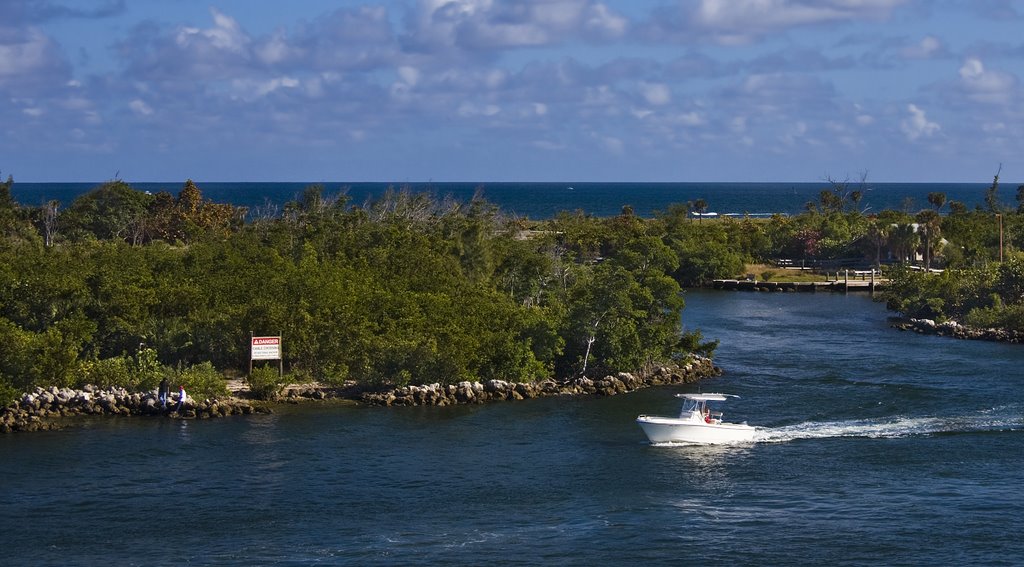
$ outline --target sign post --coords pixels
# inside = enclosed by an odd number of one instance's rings
[[[251,351],[249,374],[252,375],[253,361],[258,360],[279,360],[279,375],[283,376],[283,360],[281,335],[276,336],[251,336],[250,353]]]

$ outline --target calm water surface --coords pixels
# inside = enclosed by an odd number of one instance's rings
[[[722,340],[717,359],[728,373],[699,387],[742,395],[726,407],[727,417],[765,427],[760,442],[738,447],[650,446],[633,420],[637,414],[677,412],[673,393],[696,390],[698,386],[658,388],[610,398],[551,399],[458,408],[291,407],[272,415],[198,422],[135,418],[96,420],[66,431],[0,436],[0,545],[4,564],[557,564],[708,563],[731,565],[799,564],[1024,565],[1024,386],[1024,347],[928,337],[888,329],[883,308],[863,296],[689,292],[684,322]]]

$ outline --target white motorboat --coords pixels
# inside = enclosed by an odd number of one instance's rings
[[[712,411],[707,402],[720,402],[736,396],[718,393],[699,393],[695,394],[679,394],[675,396],[684,400],[681,412],[678,417],[666,417],[641,415],[636,419],[651,443],[690,443],[703,444],[751,442],[755,439],[756,428],[745,423],[728,423],[722,421],[722,411]]]

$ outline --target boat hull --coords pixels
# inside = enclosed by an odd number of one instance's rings
[[[755,441],[756,428],[745,424],[733,423],[695,423],[690,420],[651,416],[640,416],[637,421],[651,443],[684,443],[707,444],[742,443]]]

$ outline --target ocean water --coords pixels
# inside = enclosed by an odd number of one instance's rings
[[[441,198],[449,196],[464,202],[472,198],[477,190],[507,213],[535,219],[549,218],[561,211],[581,211],[600,216],[618,215],[626,204],[632,206],[637,214],[647,217],[672,205],[702,198],[708,202],[708,212],[740,215],[799,214],[809,201],[817,201],[821,191],[830,189],[829,183],[727,183],[485,183],[369,183],[321,182],[326,194],[347,193],[353,204],[362,205],[369,197],[379,197],[390,187],[430,192]],[[930,206],[927,200],[928,192],[944,192],[948,199],[963,202],[970,207],[983,203],[987,183],[869,183],[859,207],[869,212],[891,209],[917,211]],[[279,206],[298,197],[310,183],[198,182],[205,197],[253,209],[271,204]],[[96,183],[15,183],[11,193],[22,205],[33,206],[55,199],[67,206],[76,197],[96,187]],[[136,189],[154,192],[165,190],[177,195],[183,183],[146,183],[131,183]],[[1000,190],[1001,201],[1014,202],[1017,185],[1004,183]]]
[[[683,323],[722,341],[716,356],[726,375],[699,384],[654,388],[619,396],[548,399],[444,408],[365,408],[324,404],[286,406],[275,414],[198,422],[140,418],[94,419],[62,431],[0,436],[0,547],[5,565],[300,565],[537,565],[712,564],[735,565],[1024,565],[1024,376],[1024,347],[926,336],[889,329],[884,308],[864,295],[790,294],[690,291]],[[762,427],[758,442],[737,446],[651,446],[633,420],[639,413],[672,414],[678,410],[674,393],[701,389],[740,395],[725,405],[726,418]]]

